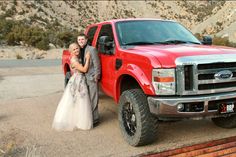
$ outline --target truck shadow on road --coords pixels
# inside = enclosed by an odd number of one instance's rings
[[[218,127],[209,119],[204,119],[200,120],[196,120],[164,121],[159,121],[158,125],[158,135],[154,143],[143,147],[154,147],[158,146],[162,150],[170,149],[172,147],[179,147],[185,145],[189,145],[199,143],[231,136],[232,134],[236,135],[235,134],[236,129],[226,129]],[[115,101],[111,98],[105,95],[99,95],[99,106],[100,120],[99,128],[116,127],[115,130],[119,130],[118,113],[118,106]]]
[[[200,120],[186,120],[174,122],[159,122],[158,132],[159,132],[158,136],[156,140],[153,144],[154,145],[166,144],[171,143],[175,143],[175,145],[187,145],[189,144],[203,142],[215,139],[226,137],[232,134],[235,130],[236,129],[226,129],[215,126],[211,120],[209,119],[204,119]]]

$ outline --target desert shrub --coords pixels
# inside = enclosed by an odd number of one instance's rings
[[[12,7],[5,12],[5,16],[8,17],[12,17],[12,14],[13,16],[16,12],[16,9],[14,5]]]
[[[17,0],[14,0],[13,3],[16,7],[17,4]]]
[[[78,34],[78,31],[67,28],[63,28],[57,20],[53,21],[55,22],[50,23],[49,22],[44,20],[45,23],[48,23],[46,28],[44,29],[39,27],[33,26],[32,25],[29,21],[20,21],[6,20],[7,15],[0,15],[0,39],[1,43],[6,43],[9,45],[18,45],[23,43],[29,46],[31,46],[44,50],[48,50],[49,48],[49,43],[51,43],[55,45],[55,46],[66,47],[72,42],[76,42],[76,38]],[[38,20],[42,21],[42,18]]]
[[[16,22],[14,26],[11,27],[11,31],[7,34],[5,38],[8,44],[11,45],[19,45],[21,40],[22,41],[23,41],[22,36],[22,30],[26,29],[26,27],[22,24],[18,22],[18,23]]]
[[[23,10],[17,14],[22,15],[26,14],[25,13],[25,11]]]
[[[214,36],[213,39],[213,45],[220,45],[225,46],[236,47],[236,43],[230,42],[228,37],[225,37],[221,38],[223,37]]]
[[[1,34],[0,39],[3,39],[4,37],[5,36],[9,33],[14,25],[14,22],[9,20],[5,20],[5,16],[3,14],[0,18],[0,36]]]
[[[49,49],[49,41],[47,33],[41,28],[37,27],[31,27],[27,29],[24,32],[23,37],[23,41],[25,41],[25,43],[32,46],[40,49],[47,50]]]
[[[197,33],[193,35],[197,38],[197,39],[201,41],[202,39],[202,35],[199,33]]]
[[[230,42],[228,37],[225,37],[213,36],[212,41],[213,39],[213,45],[219,45],[223,46],[236,47],[236,43],[232,42]],[[200,33],[196,33],[195,36],[197,38],[201,41],[202,41],[203,34],[202,36]]]
[[[12,17],[10,16],[14,15],[14,10],[9,9],[9,10],[6,11],[5,16],[8,17]]]
[[[4,40],[10,45],[20,44],[18,43],[20,42],[22,37],[21,36],[22,31],[25,29],[26,29],[26,27],[21,21],[5,20],[5,16],[4,15],[0,17],[0,39],[3,40]]]
[[[15,37],[14,33],[8,33],[6,36],[6,41],[8,45],[16,45],[15,41]]]
[[[57,44],[61,47],[68,47],[70,43],[75,42],[76,42],[76,38],[78,34],[78,32],[74,31],[65,30],[60,32],[59,32],[56,37],[58,38],[58,42]]]
[[[199,5],[197,5],[191,2],[188,2],[185,0],[181,1],[179,1],[178,4],[179,5],[181,6],[182,3],[182,7],[185,7],[187,11],[192,13],[198,17],[195,19],[199,22],[203,21],[204,18],[208,16],[213,14],[213,10],[215,9],[219,10],[221,7],[222,6],[225,4],[225,0],[218,1],[208,0],[207,3]]]
[[[4,11],[6,10],[6,7],[2,4],[0,4],[1,6],[1,10]]]
[[[16,59],[23,59],[23,57],[19,54],[17,54],[16,57]]]
[[[41,37],[41,40],[35,44],[35,47],[42,50],[49,50],[49,39],[47,37],[43,37],[42,39]]]

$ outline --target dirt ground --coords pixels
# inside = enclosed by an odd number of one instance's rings
[[[121,135],[117,118],[117,106],[113,99],[101,94],[100,97],[99,107],[101,122],[98,126],[89,131],[76,130],[72,132],[57,132],[51,129],[52,120],[58,103],[63,92],[63,77],[60,66],[45,69],[45,67],[30,68],[0,69],[0,156],[15,156],[30,157],[34,156],[51,157],[73,157],[96,156],[100,157],[115,156],[123,157],[132,156],[141,156],[145,154],[166,150],[217,139],[234,136],[236,135],[236,129],[225,129],[215,126],[210,119],[193,121],[165,122],[159,123],[159,135],[156,142],[147,146],[137,147],[129,146],[124,140]],[[6,95],[1,97],[4,93]]]

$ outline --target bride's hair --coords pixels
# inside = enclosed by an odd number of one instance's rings
[[[73,47],[76,46],[77,46],[80,53],[80,48],[78,44],[76,43],[71,43],[69,46],[69,52],[72,53],[73,53]]]

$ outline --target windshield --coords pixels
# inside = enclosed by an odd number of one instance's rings
[[[176,22],[169,21],[153,20],[141,20],[139,21],[127,21],[117,22],[116,25],[116,33],[117,33],[120,46],[131,45],[138,45],[169,44],[179,44],[186,43],[201,44],[200,42],[193,34],[180,24]]]

